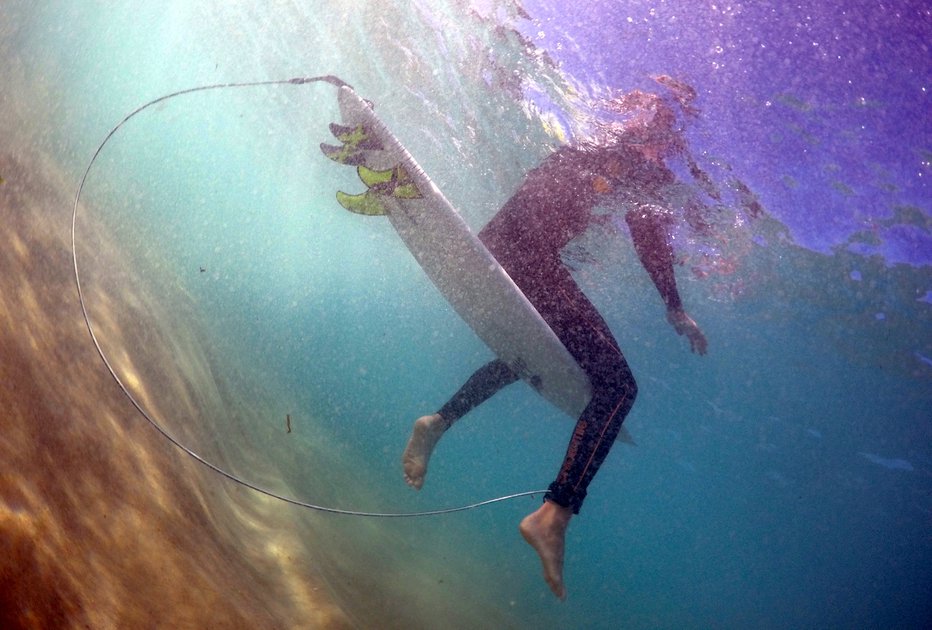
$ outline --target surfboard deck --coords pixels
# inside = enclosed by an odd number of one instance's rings
[[[357,166],[360,178],[369,189],[361,195],[338,194],[338,200],[346,209],[365,215],[386,215],[400,237],[426,274],[455,311],[493,352],[548,401],[574,418],[579,416],[591,398],[591,388],[588,378],[548,325],[510,277],[401,143],[375,114],[371,106],[348,87],[340,87],[338,96],[343,125],[331,125],[331,131],[343,143],[342,147],[321,145],[323,152],[336,161]]]

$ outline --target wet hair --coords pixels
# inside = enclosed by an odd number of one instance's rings
[[[686,149],[683,133],[687,120],[696,117],[699,112],[692,104],[697,92],[687,83],[665,75],[651,77],[666,89],[659,94],[638,89],[602,100],[597,103],[591,134],[584,144],[590,149],[601,150],[658,143],[667,145],[670,154],[680,154]]]

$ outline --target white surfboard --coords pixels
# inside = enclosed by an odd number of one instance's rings
[[[365,166],[374,169],[389,169],[401,163],[420,194],[420,198],[403,198],[387,195],[377,197],[394,228],[432,282],[459,315],[491,350],[546,399],[574,418],[579,416],[592,396],[588,378],[542,317],[441,192],[418,165],[410,154],[374,113],[371,106],[348,87],[340,87],[339,104],[344,126],[351,127],[361,126],[380,141],[381,149],[366,151]]]

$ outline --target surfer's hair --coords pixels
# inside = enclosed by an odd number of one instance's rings
[[[601,114],[594,121],[592,133],[584,143],[587,148],[598,150],[650,144],[662,144],[667,146],[670,155],[682,154],[686,148],[683,133],[688,120],[697,116],[700,111],[691,104],[696,95],[695,90],[686,83],[663,74],[651,77],[666,89],[659,93],[635,89],[620,95],[601,100],[597,107]]]

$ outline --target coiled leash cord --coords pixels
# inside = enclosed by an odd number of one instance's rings
[[[72,217],[71,238],[74,278],[85,324],[98,354],[114,380],[139,413],[168,441],[211,470],[240,485],[275,499],[300,507],[317,511],[343,515],[365,517],[400,518],[431,516],[459,512],[521,497],[544,494],[543,490],[520,492],[457,507],[415,512],[394,513],[372,512],[342,509],[318,505],[285,496],[250,482],[208,461],[178,440],[156,421],[133,395],[120,378],[103,350],[91,322],[81,283],[76,248],[76,224],[80,198],[90,171],[105,146],[120,128],[140,112],[152,106],[176,97],[203,91],[276,85],[303,85],[318,82],[330,83],[338,88],[350,85],[332,74],[313,77],[301,77],[283,80],[214,84],[195,87],[174,92],[154,99],[133,110],[109,131],[92,156],[82,176],[75,197]]]

